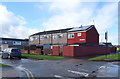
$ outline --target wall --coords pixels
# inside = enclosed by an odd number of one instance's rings
[[[94,46],[84,46],[80,45],[82,46],[63,46],[62,56],[82,56],[93,55],[106,54],[106,47]],[[61,47],[57,46],[54,46],[53,49],[53,55],[59,55],[59,50],[60,52],[59,48]],[[115,47],[107,47],[107,53],[115,53]]]
[[[92,28],[86,32],[86,39],[87,45],[99,45],[99,35],[96,29],[95,28],[94,26],[93,28]]]
[[[40,44],[51,44],[51,34],[47,34],[45,35],[49,37],[48,38],[41,40],[40,38]],[[40,37],[42,36],[41,34]]]
[[[52,53],[52,49],[44,49],[44,55],[51,55]]]
[[[67,44],[67,33],[56,33],[57,34],[52,34],[52,36],[57,35],[61,35],[62,34],[64,36],[60,38],[59,37],[55,39],[52,38],[52,44]]]
[[[74,47],[74,56],[100,55],[99,54],[106,54],[106,47],[93,47],[93,46],[78,46],[78,47]],[[113,52],[116,52],[113,50],[113,48],[110,47],[107,47],[107,53],[113,53]],[[111,50],[112,49],[112,50]]]
[[[74,56],[74,46],[63,46],[62,56]]]
[[[60,50],[59,52],[60,46],[53,46],[52,51],[52,55],[59,56]]]
[[[107,53],[106,51],[106,47],[102,47],[92,46],[77,46],[79,47],[75,47],[74,50],[74,56],[83,56],[92,55],[96,55],[103,54],[116,52],[113,50],[116,48],[112,47],[107,47]]]
[[[86,32],[71,32],[67,34],[74,34],[74,38],[68,38],[67,41],[68,39],[68,44],[79,43],[86,43],[86,37]],[[81,33],[81,36],[78,36],[78,33]],[[85,40],[79,40],[81,39],[85,39]]]
[[[35,44],[39,44],[39,35],[33,35],[35,36],[30,36],[29,39],[29,45]],[[37,38],[33,40],[30,39],[33,38]]]
[[[41,49],[40,48],[33,50],[29,50],[29,53],[32,54],[41,54]]]
[[[8,44],[2,44],[1,46],[1,50],[3,50],[9,47]]]

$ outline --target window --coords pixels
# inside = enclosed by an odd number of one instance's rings
[[[32,37],[30,37],[30,41],[33,41],[35,39]]]
[[[21,45],[21,41],[13,41],[13,45]]]
[[[35,35],[34,37],[30,37],[30,41],[37,40],[38,39]]]
[[[44,36],[46,40],[47,39],[50,37],[47,35]]]
[[[40,40],[44,40],[44,35],[41,35],[40,38]]]
[[[7,41],[4,42],[7,43]]]
[[[68,34],[68,38],[74,38],[74,34]]]
[[[49,38],[49,36],[47,35],[41,35],[40,38],[40,40],[43,40]]]
[[[58,35],[52,35],[54,36],[51,38],[56,39],[58,38]]]
[[[57,37],[62,38],[63,36],[63,34],[59,34],[59,36]]]
[[[81,36],[81,33],[78,33],[78,36]]]
[[[37,37],[33,37],[35,41],[36,39],[37,41]]]

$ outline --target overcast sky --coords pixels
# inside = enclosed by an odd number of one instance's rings
[[[55,1],[49,1],[43,2],[45,1],[37,2],[0,2],[0,26],[2,33],[0,33],[0,37],[4,37],[21,38],[28,38],[29,35],[36,33],[40,31],[58,29],[60,29],[72,27],[78,27],[82,25],[86,25],[95,24],[95,26],[99,33],[100,37],[100,43],[101,41],[103,42],[105,41],[104,36],[105,31],[108,31],[108,37],[109,35],[108,41],[113,43],[114,44],[118,44],[118,2],[113,0],[111,0],[104,2],[100,2],[100,0],[90,1],[92,2],[77,0],[71,0],[57,1],[53,0]],[[93,21],[94,19],[94,23]]]

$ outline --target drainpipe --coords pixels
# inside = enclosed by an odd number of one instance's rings
[[[39,45],[40,43],[40,34],[39,36]]]

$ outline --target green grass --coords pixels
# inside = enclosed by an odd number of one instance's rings
[[[29,58],[38,59],[51,60],[65,59],[64,58],[64,57],[57,56],[53,56],[43,55],[38,55],[26,54],[22,54],[22,58],[23,57]]]
[[[10,67],[12,66],[1,64],[0,62],[0,67]]]
[[[120,60],[120,52],[119,54],[115,54],[107,55],[108,56],[104,55],[93,58],[87,59],[90,60],[103,60],[107,59],[114,60]],[[107,58],[106,59],[106,57],[107,57]]]

